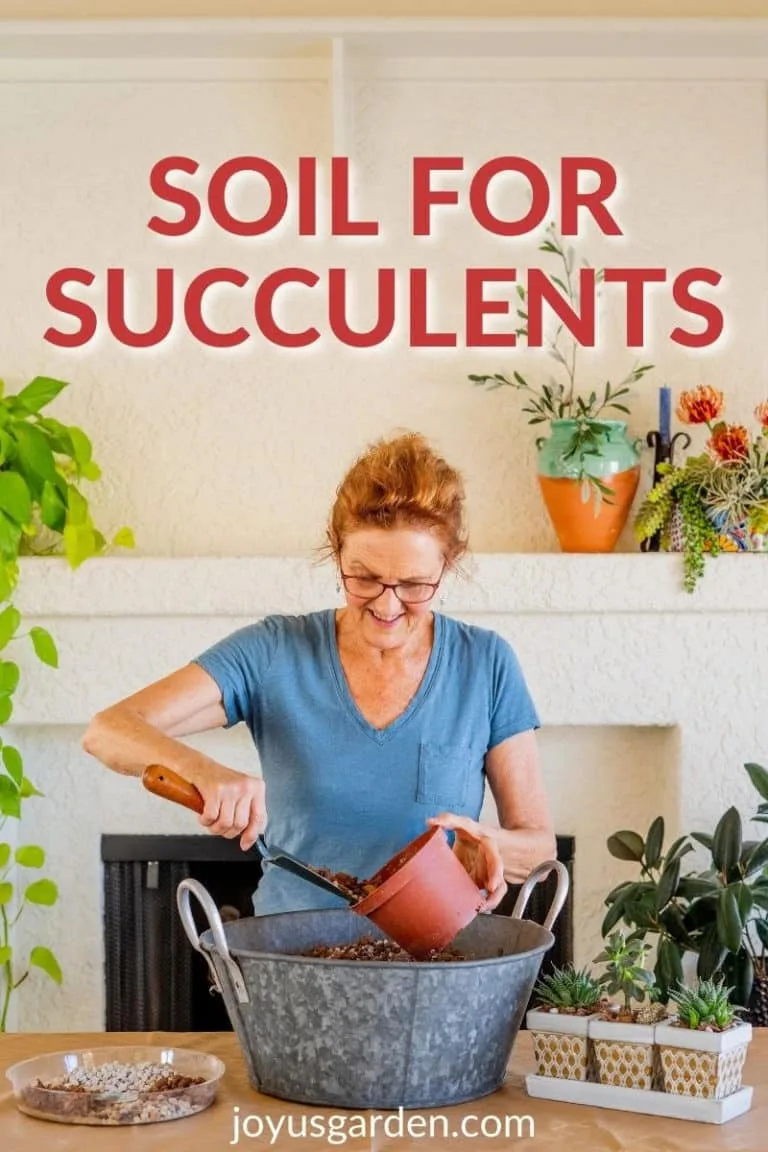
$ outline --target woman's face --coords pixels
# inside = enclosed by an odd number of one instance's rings
[[[440,582],[445,563],[442,545],[437,535],[423,529],[401,528],[361,528],[347,534],[341,548],[339,567],[351,622],[357,626],[364,641],[380,649],[398,648],[423,626],[433,609],[434,596],[437,591],[425,586]],[[391,587],[383,590],[376,588],[374,581],[405,586],[397,589],[406,602],[402,602]],[[409,602],[411,596],[419,602]]]

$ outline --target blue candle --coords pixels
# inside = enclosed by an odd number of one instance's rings
[[[669,387],[665,386],[659,389],[659,429],[662,442],[669,445],[671,437],[671,391]]]

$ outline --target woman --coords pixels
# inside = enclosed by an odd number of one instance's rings
[[[272,615],[223,639],[186,666],[96,715],[83,738],[83,747],[115,772],[140,775],[148,764],[161,763],[193,783],[205,798],[202,825],[249,848],[268,822],[268,840],[312,864],[367,878],[430,823],[455,833],[454,847],[466,869],[489,894],[488,908],[497,907],[509,882],[519,883],[535,865],[555,857],[555,840],[539,767],[535,733],[539,720],[513,650],[497,633],[458,622],[432,609],[440,584],[466,551],[462,478],[419,436],[411,434],[375,444],[354,464],[339,487],[327,529],[328,550],[335,563],[346,606],[300,616]],[[246,722],[259,752],[263,778],[236,772],[184,744],[184,736]],[[253,900],[256,914],[339,904],[337,898],[272,865],[266,865]],[[486,777],[496,802],[501,828],[478,823]]]

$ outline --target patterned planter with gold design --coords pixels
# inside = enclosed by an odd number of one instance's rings
[[[663,1091],[669,1093],[719,1100],[738,1092],[742,1086],[742,1075],[748,1047],[752,1037],[751,1025],[740,1022],[721,1032],[690,1029],[673,1024],[657,1025],[656,1040],[659,1050]]]
[[[589,1024],[589,1036],[593,1050],[596,1078],[600,1084],[650,1091],[655,1088],[658,1078],[655,1056],[654,1039],[658,1025],[629,1023],[594,1018]]]
[[[587,1081],[590,1064],[590,1042],[588,1036],[589,1022],[597,1018],[597,1014],[587,1016],[542,1010],[530,1010],[526,1017],[527,1028],[531,1032],[539,1075],[554,1078]]]

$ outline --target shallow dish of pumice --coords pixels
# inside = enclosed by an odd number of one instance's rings
[[[62,1123],[109,1126],[143,1124],[180,1119],[201,1112],[213,1103],[226,1066],[217,1057],[190,1049],[163,1047],[120,1045],[79,1050],[53,1052],[19,1062],[8,1069],[6,1074],[12,1085],[16,1106],[23,1113],[38,1118]]]

